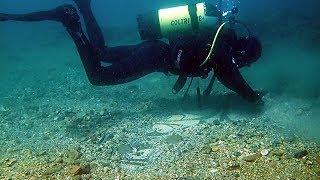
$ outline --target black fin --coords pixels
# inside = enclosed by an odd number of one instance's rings
[[[213,88],[214,83],[216,78],[214,74],[211,79],[209,84],[208,85],[206,89],[203,93],[203,94],[205,97],[210,96],[211,93]]]
[[[198,107],[201,108],[202,106],[202,97],[200,88],[198,85],[197,90],[197,95]]]
[[[185,85],[187,80],[187,76],[181,75],[180,75],[173,88],[173,93],[176,94],[180,92],[181,90]]]

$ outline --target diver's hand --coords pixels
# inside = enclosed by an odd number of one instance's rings
[[[256,97],[255,104],[261,106],[263,106],[265,104],[262,98],[267,94],[269,93],[266,91],[261,90],[259,91],[255,91],[257,96]]]
[[[7,21],[8,19],[7,15],[6,14],[0,13],[0,21]]]

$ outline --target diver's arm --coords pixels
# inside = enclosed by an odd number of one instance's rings
[[[259,94],[254,91],[247,83],[242,76],[240,72],[235,63],[233,63],[232,58],[233,57],[228,57],[227,59],[223,59],[225,60],[223,64],[221,63],[217,66],[215,70],[215,74],[219,81],[228,88],[239,94],[241,96],[250,102],[256,102],[260,100]]]

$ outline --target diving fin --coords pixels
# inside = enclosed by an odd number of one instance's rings
[[[207,97],[208,96],[211,94],[215,80],[216,79],[215,75],[213,75],[210,81],[210,82],[207,87],[205,91],[203,92],[203,96]]]
[[[181,90],[185,85],[188,77],[183,75],[180,75],[173,88],[173,93],[176,94],[180,92]]]
[[[198,107],[201,108],[203,104],[202,103],[202,97],[200,87],[199,85],[197,88],[197,95]]]
[[[186,99],[190,97],[189,92],[191,86],[193,82],[193,78],[191,78],[190,82],[183,96],[182,101],[182,102],[186,101]]]

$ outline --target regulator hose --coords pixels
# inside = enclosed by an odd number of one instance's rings
[[[220,35],[223,28],[228,22],[224,22],[224,23],[220,25],[216,33],[213,41],[209,52],[206,58],[202,63],[200,66],[201,67],[205,65],[209,62],[211,55],[212,57],[214,46],[215,48],[215,45],[219,36]]]

